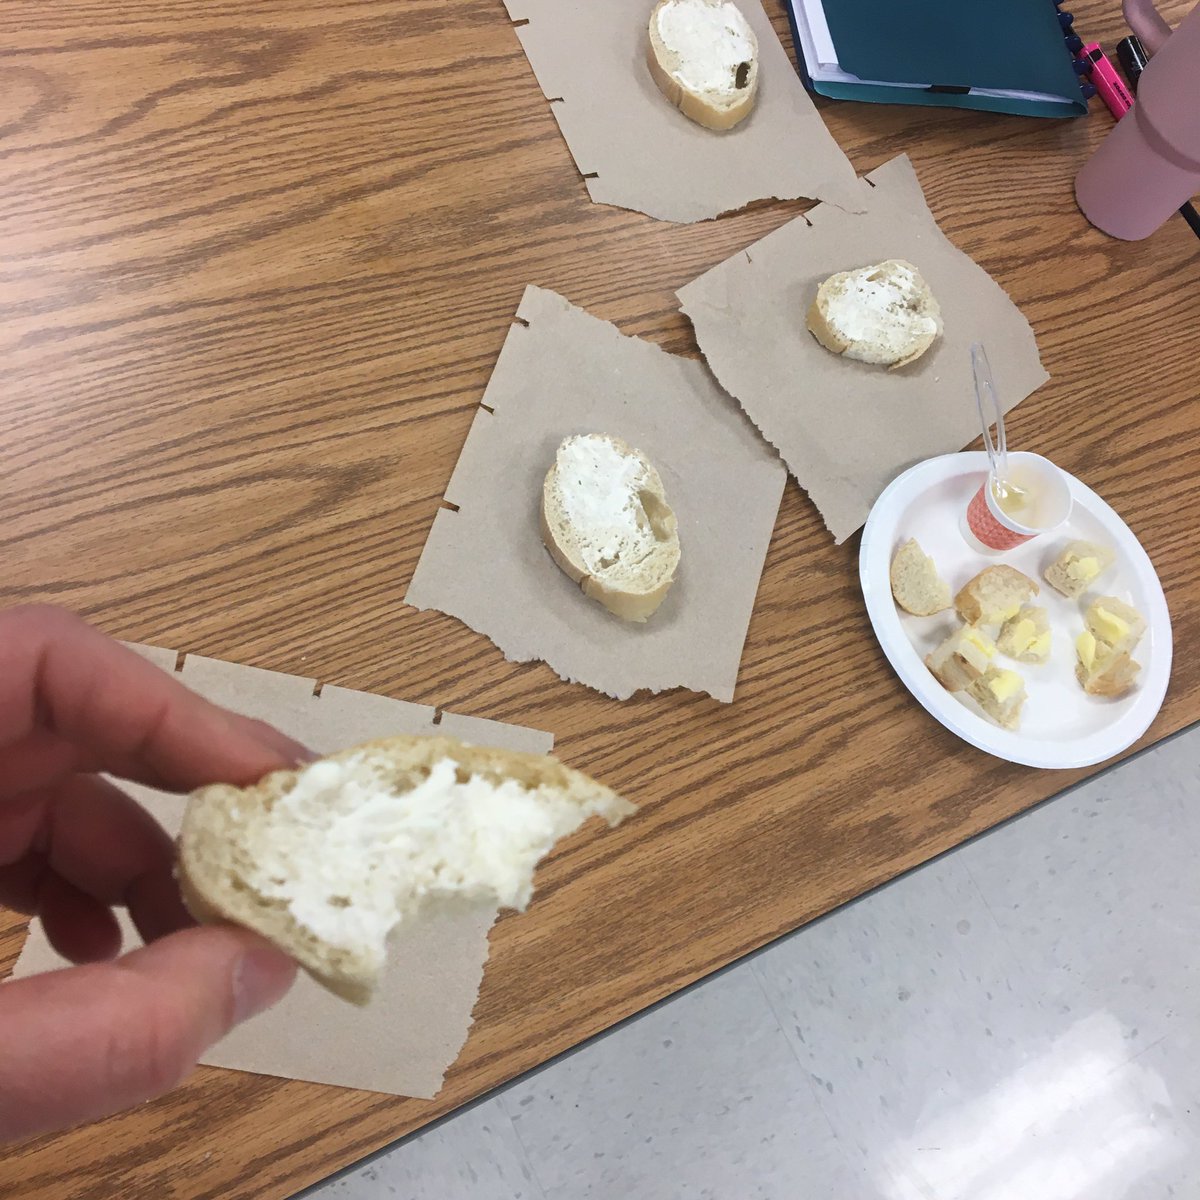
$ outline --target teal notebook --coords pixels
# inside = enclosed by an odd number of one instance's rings
[[[802,71],[811,89],[826,96],[874,102],[964,107],[1034,116],[1072,116],[1086,114],[1087,107],[1053,0],[790,0],[786,0]]]

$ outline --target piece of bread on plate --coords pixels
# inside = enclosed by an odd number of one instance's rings
[[[969,694],[977,701],[987,716],[1004,728],[1014,731],[1018,729],[1021,709],[1027,697],[1023,679],[1017,672],[992,665],[979,679],[973,682],[968,689]]]
[[[1105,546],[1082,540],[1075,540],[1066,544],[1044,572],[1044,578],[1058,592],[1068,598],[1077,598],[1101,576],[1113,563],[1115,556],[1112,550]]]
[[[982,677],[989,668],[998,648],[983,631],[968,625],[954,630],[925,660],[927,666],[944,688],[952,692],[963,690]]]
[[[589,596],[626,621],[643,622],[660,607],[674,581],[681,556],[676,517],[668,503],[659,473],[643,454],[617,438],[603,433],[567,437],[558,448],[555,460],[544,480],[541,509],[542,538],[556,564]]]
[[[835,274],[822,282],[807,314],[807,327],[820,343],[833,353],[869,364],[899,368],[921,357],[943,331],[939,304],[915,266],[903,260],[889,260],[881,263]]]
[[[647,60],[652,77],[662,93],[689,119],[712,131],[727,131],[743,121],[753,109],[759,85],[759,59],[757,37],[734,0],[660,0],[649,17]]]
[[[1082,633],[1077,642],[1078,661],[1076,667],[1076,677],[1086,694],[1113,699],[1126,695],[1135,685],[1140,666],[1128,652],[1113,654],[1096,654],[1096,644],[1089,633]]]
[[[188,909],[201,921],[229,921],[254,930],[289,954],[330,991],[358,1005],[368,1003],[383,971],[389,931],[429,910],[480,901],[522,910],[530,901],[534,868],[559,840],[596,815],[615,825],[636,810],[613,791],[550,757],[475,747],[447,737],[400,736],[366,744],[297,769],[274,772],[249,788],[212,784],[190,796],[182,825],[177,873]]]
[[[1016,660],[1033,664],[1043,664],[1050,658],[1052,635],[1046,608],[1033,605],[1023,605],[1017,614],[1007,620],[1002,627],[996,643],[1001,653]]]
[[[896,552],[890,567],[890,582],[895,601],[904,610],[912,615],[929,616],[949,608],[951,604],[950,587],[942,580],[932,559],[924,553],[915,539],[908,539]]]
[[[1085,628],[1112,653],[1132,652],[1144,634],[1147,626],[1145,619],[1137,609],[1115,597],[1102,596],[1095,599],[1084,612]]]
[[[1087,609],[1084,615],[1085,629],[1076,640],[1077,659],[1076,676],[1081,686],[1088,694],[1110,698],[1118,698],[1128,693],[1135,685],[1140,666],[1131,656],[1146,629],[1146,621],[1137,609],[1115,597],[1098,597]]]
[[[997,564],[984,569],[969,581],[955,597],[955,607],[959,615],[966,623],[999,626],[1018,614],[1022,606],[1039,594],[1039,585],[1021,572],[1006,564]]]

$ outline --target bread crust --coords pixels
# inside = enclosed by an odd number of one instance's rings
[[[672,75],[664,60],[669,52],[658,35],[657,22],[659,11],[672,0],[659,0],[649,17],[646,59],[653,80],[664,96],[689,119],[705,128],[717,132],[726,132],[742,122],[751,112],[756,102],[759,82],[759,57],[757,39],[751,30],[754,48],[750,77],[745,88],[738,92],[732,102],[722,105],[713,104],[704,93],[693,92]]]

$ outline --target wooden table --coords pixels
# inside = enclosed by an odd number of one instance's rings
[[[812,505],[790,484],[763,576],[734,706],[679,692],[620,704],[558,680],[545,665],[511,666],[490,643],[447,617],[404,609],[404,590],[524,285],[537,282],[675,353],[697,353],[672,291],[805,208],[781,202],[690,228],[591,204],[498,0],[200,0],[194,6],[160,0],[7,0],[0,8],[0,394],[3,602],[50,600],[83,611],[111,633],[552,730],[562,755],[637,798],[643,815],[613,835],[576,838],[544,868],[534,910],[499,923],[471,1040],[436,1102],[400,1100],[206,1069],[171,1097],[99,1126],[10,1150],[0,1163],[0,1196],[47,1200],[77,1197],[281,1198],[515,1076],[738,957],[1083,778],[1005,766],[957,742],[913,703],[874,645],[856,584],[856,542],[834,549]],[[1200,675],[1189,653],[1200,603],[1194,508],[1200,413],[1194,401],[1200,245],[1178,219],[1145,244],[1119,244],[1090,229],[1073,207],[1071,177],[1111,122],[1043,122],[960,112],[824,104],[824,117],[861,172],[907,150],[945,231],[1004,285],[1032,320],[1052,380],[1011,417],[1012,442],[1043,451],[1105,494],[1141,537],[1163,577],[1183,654],[1150,742],[1200,718]],[[1120,35],[1114,5],[1077,5],[1081,26],[1111,44]],[[2,918],[0,964],[16,957],[22,928]],[[778,0],[769,5],[790,47]]]

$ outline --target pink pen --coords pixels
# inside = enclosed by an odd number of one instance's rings
[[[1081,56],[1088,69],[1091,80],[1106,105],[1116,120],[1123,118],[1133,106],[1134,98],[1119,75],[1112,61],[1107,57],[1098,42],[1084,46]]]

